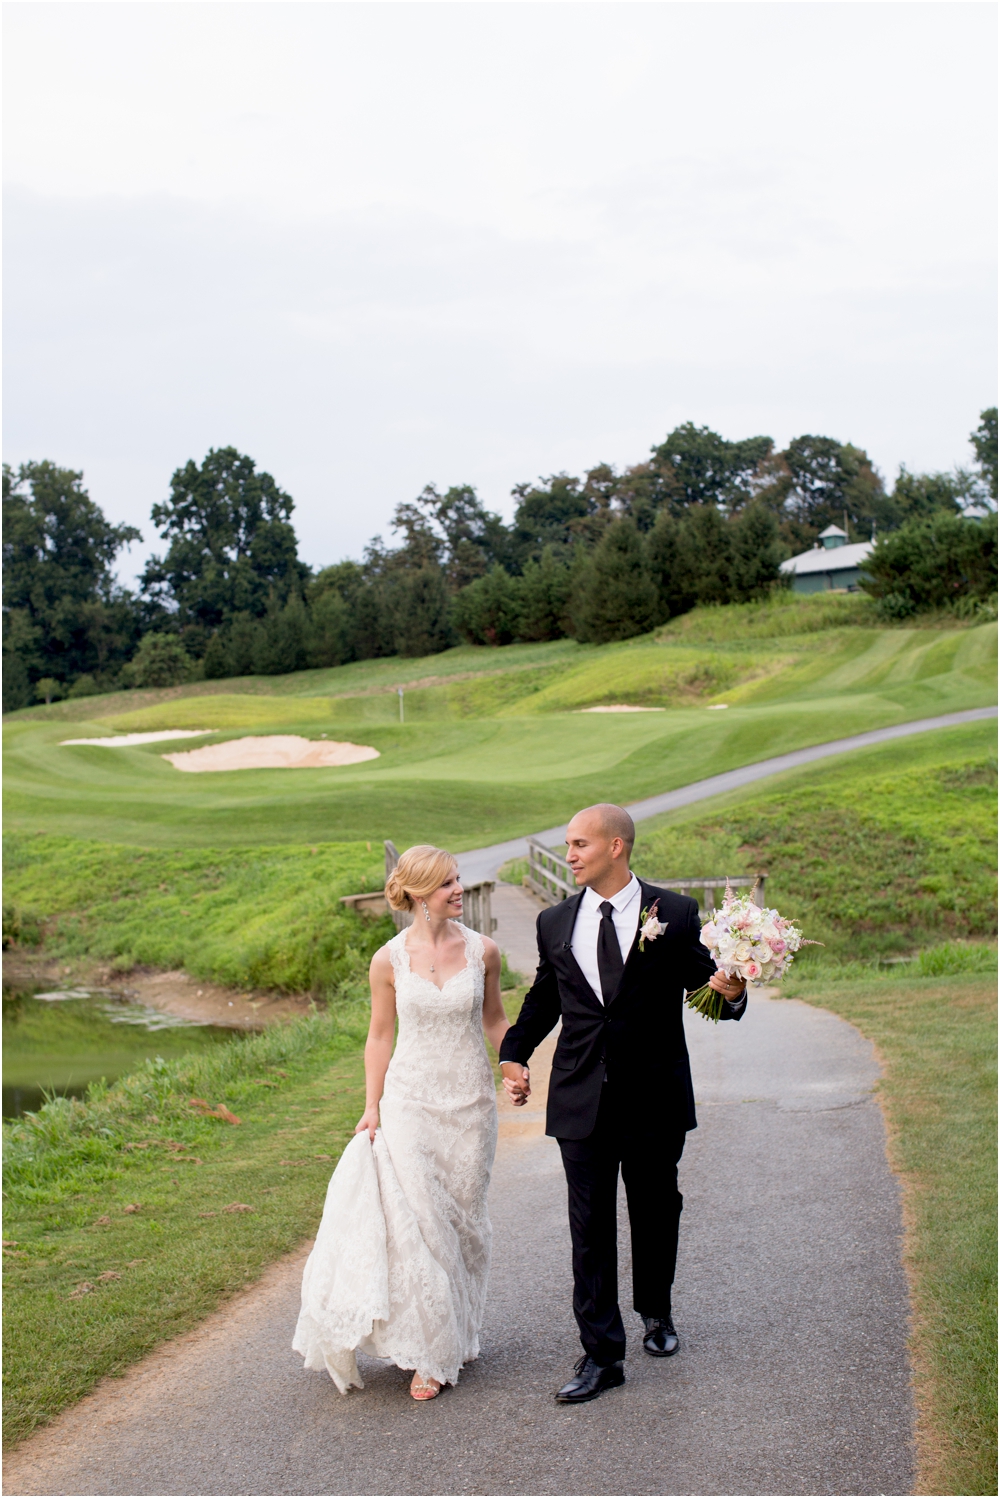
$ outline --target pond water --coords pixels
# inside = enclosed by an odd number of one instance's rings
[[[71,988],[58,991],[3,988],[3,1117],[8,1118],[39,1109],[48,1093],[82,1097],[90,1083],[103,1078],[110,1082],[157,1056],[170,1059],[235,1039],[239,1033],[227,1028],[191,1022],[149,1008],[114,990]]]

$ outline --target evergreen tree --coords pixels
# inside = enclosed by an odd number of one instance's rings
[[[341,665],[353,658],[351,640],[352,630],[350,613],[342,595],[334,588],[330,587],[313,596],[309,606],[310,630],[308,648],[308,664],[313,667],[331,667]]]
[[[570,587],[570,567],[556,557],[553,547],[545,546],[538,561],[532,559],[525,564],[520,582],[519,615],[517,637],[528,642],[559,639],[567,633],[567,609]]]
[[[735,594],[733,544],[735,537],[735,525],[727,521],[714,504],[692,506],[681,525],[683,572],[689,580],[694,601],[699,604],[723,604],[733,601]]]
[[[227,640],[229,665],[228,676],[241,676],[253,674],[258,639],[264,624],[245,611],[240,611],[233,618],[229,627]]]
[[[493,646],[508,644],[518,636],[520,616],[519,580],[512,579],[504,569],[498,566],[493,568],[487,575],[469,584],[456,595],[453,604],[453,618],[456,627],[470,643]]]
[[[780,566],[784,551],[780,543],[778,522],[764,505],[754,503],[746,507],[730,524],[732,528],[732,565],[730,602],[742,602],[765,596],[783,581]]]
[[[2,669],[2,709],[4,713],[12,712],[31,704],[33,695],[31,679],[23,656],[4,641]]]
[[[666,507],[658,512],[655,522],[646,539],[647,567],[655,588],[657,600],[655,622],[662,623],[692,607],[697,596],[681,524]]]
[[[436,653],[448,648],[455,642],[455,636],[451,621],[451,602],[443,573],[437,566],[427,566],[411,571],[401,572],[393,579],[388,599],[392,610],[395,651],[401,656],[416,657]]]
[[[230,671],[230,652],[228,648],[226,639],[221,631],[215,631],[211,636],[203,658],[203,666],[205,679],[214,679],[225,678],[237,673]]]
[[[578,617],[577,636],[578,640],[602,643],[624,639],[646,632],[654,623],[657,606],[656,587],[647,569],[645,551],[639,532],[631,519],[623,518],[610,524],[589,560]]]
[[[285,674],[304,669],[307,663],[308,617],[301,597],[296,589],[289,596],[285,604],[281,605],[276,594],[272,594],[266,617],[258,623],[254,639],[253,668],[255,674],[270,675]]]

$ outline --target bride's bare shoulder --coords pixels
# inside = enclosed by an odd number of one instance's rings
[[[481,939],[483,946],[485,964],[490,968],[495,967],[499,969],[501,958],[500,950],[496,942],[490,937],[483,935]]]
[[[372,958],[370,966],[370,977],[392,980],[393,974],[392,956],[389,949],[390,943],[386,944],[377,950]]]

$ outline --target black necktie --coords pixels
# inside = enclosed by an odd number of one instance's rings
[[[613,907],[610,901],[605,901],[600,904],[601,918],[597,946],[598,966],[604,1003],[609,1003],[615,997],[624,968],[620,945],[613,918]]]

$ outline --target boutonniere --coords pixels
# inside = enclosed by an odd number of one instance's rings
[[[666,930],[668,923],[659,921],[657,914],[659,902],[657,898],[651,906],[640,911],[640,929],[638,946],[641,953],[644,949],[645,940],[654,941]]]

